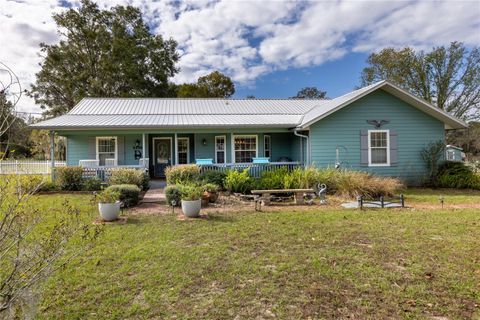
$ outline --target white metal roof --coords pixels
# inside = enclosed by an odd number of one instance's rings
[[[229,114],[196,114],[154,115],[149,114],[143,115],[74,115],[69,114],[44,121],[33,126],[44,128],[67,129],[110,128],[190,128],[194,127],[198,128],[223,127],[237,128],[260,127],[291,128],[297,126],[301,119],[302,115],[255,114],[251,115]]]
[[[83,115],[87,114],[96,115],[144,115],[148,114],[153,115],[197,115],[228,114],[246,115],[261,114],[291,114],[302,115],[317,105],[326,100],[284,99],[192,99],[175,98],[171,99],[151,98],[84,98],[68,113],[72,115]]]
[[[412,95],[406,91],[386,81],[381,81],[331,100],[288,99],[201,99],[127,98],[86,98],[81,101],[67,114],[31,125],[37,128],[58,130],[63,129],[148,128],[233,127],[231,128],[256,127],[297,128],[304,129],[334,112],[378,89],[384,90],[445,123],[446,128],[466,128],[467,124],[434,106]]]

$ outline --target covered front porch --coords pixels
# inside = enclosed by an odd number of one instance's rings
[[[305,161],[306,149],[306,139],[287,129],[267,129],[254,131],[238,130],[201,130],[176,132],[154,131],[145,132],[139,131],[78,131],[58,132],[58,134],[66,137],[67,141],[66,163],[70,166],[83,166],[86,172],[104,178],[105,172],[112,168],[121,167],[127,167],[147,170],[152,178],[165,178],[165,168],[169,166],[197,163],[205,170],[221,170],[250,168],[253,175],[259,175],[261,171],[283,166],[291,168],[303,165]],[[262,163],[258,163],[258,158],[262,158]]]

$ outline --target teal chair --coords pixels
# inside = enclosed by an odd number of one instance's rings
[[[256,158],[252,158],[254,164],[266,164],[270,163],[269,157],[254,157]]]
[[[213,159],[196,159],[196,164],[199,165],[212,165],[213,163]]]

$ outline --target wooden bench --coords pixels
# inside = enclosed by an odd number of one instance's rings
[[[252,190],[251,192],[252,194],[261,195],[264,205],[270,205],[270,194],[293,193],[294,197],[295,203],[300,205],[305,203],[304,202],[303,195],[306,193],[315,193],[315,190],[311,189],[278,189],[274,190]]]

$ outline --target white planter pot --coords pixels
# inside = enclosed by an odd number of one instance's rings
[[[106,221],[112,221],[117,220],[119,215],[120,209],[120,205],[121,205],[120,201],[118,201],[114,203],[98,203],[98,206],[101,218]]]
[[[181,203],[182,210],[185,216],[190,217],[198,217],[201,209],[201,199],[197,200],[190,201],[182,200]]]

